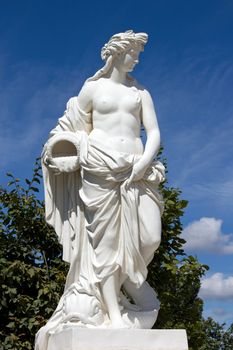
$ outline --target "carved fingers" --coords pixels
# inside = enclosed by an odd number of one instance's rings
[[[146,168],[139,160],[138,162],[134,164],[130,177],[125,181],[125,185],[127,189],[128,188],[132,182],[138,181],[142,179],[145,173],[146,169]]]
[[[46,153],[43,159],[44,164],[50,169],[54,172],[54,175],[60,175],[61,173],[60,171],[50,158],[47,155]]]

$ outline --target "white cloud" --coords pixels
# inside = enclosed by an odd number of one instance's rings
[[[223,277],[225,276],[221,273],[216,273],[209,277],[205,278],[202,280],[200,292],[199,294],[201,298],[208,299],[215,299],[226,300],[233,299],[233,276]]]
[[[233,254],[233,234],[223,234],[221,228],[222,224],[222,220],[213,218],[204,217],[197,221],[194,221],[184,228],[182,236],[186,240],[186,244],[183,246],[187,250],[199,250],[213,252],[221,254]]]

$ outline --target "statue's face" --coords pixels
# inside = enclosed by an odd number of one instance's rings
[[[119,68],[124,71],[127,72],[132,72],[135,66],[139,61],[139,57],[140,51],[135,49],[131,49],[125,53],[121,54],[119,58],[117,58],[116,62]]]

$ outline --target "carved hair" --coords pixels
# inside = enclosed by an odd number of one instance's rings
[[[148,35],[145,33],[135,33],[131,30],[126,31],[126,32],[113,35],[107,43],[103,47],[101,51],[101,56],[102,60],[106,61],[105,65],[99,70],[95,73],[95,75],[87,79],[87,81],[93,81],[97,80],[107,73],[111,68],[115,57],[123,53],[128,51],[130,49],[134,49],[139,51],[143,51],[145,45],[148,39]]]

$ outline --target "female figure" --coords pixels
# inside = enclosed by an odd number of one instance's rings
[[[106,62],[104,67],[86,81],[78,96],[69,100],[66,112],[52,131],[43,152],[46,210],[46,221],[54,227],[63,246],[63,258],[71,264],[65,291],[53,316],[45,327],[47,331],[56,325],[71,319],[83,325],[103,326],[116,328],[129,327],[150,328],[154,323],[159,307],[155,292],[145,281],[147,276],[147,267],[160,243],[163,202],[158,189],[159,183],[164,180],[164,168],[162,163],[153,161],[160,147],[160,135],[152,100],[149,93],[128,74],[139,61],[139,55],[147,41],[147,34],[128,31],[114,35],[101,51],[101,56]],[[79,140],[79,170],[70,171],[65,168],[60,169],[54,158],[48,156],[49,144],[54,137],[67,137],[70,132]],[[141,123],[146,130],[147,140],[144,149],[140,136]],[[122,289],[135,303],[131,304],[122,293]],[[146,313],[154,316],[148,322],[146,319]]]

